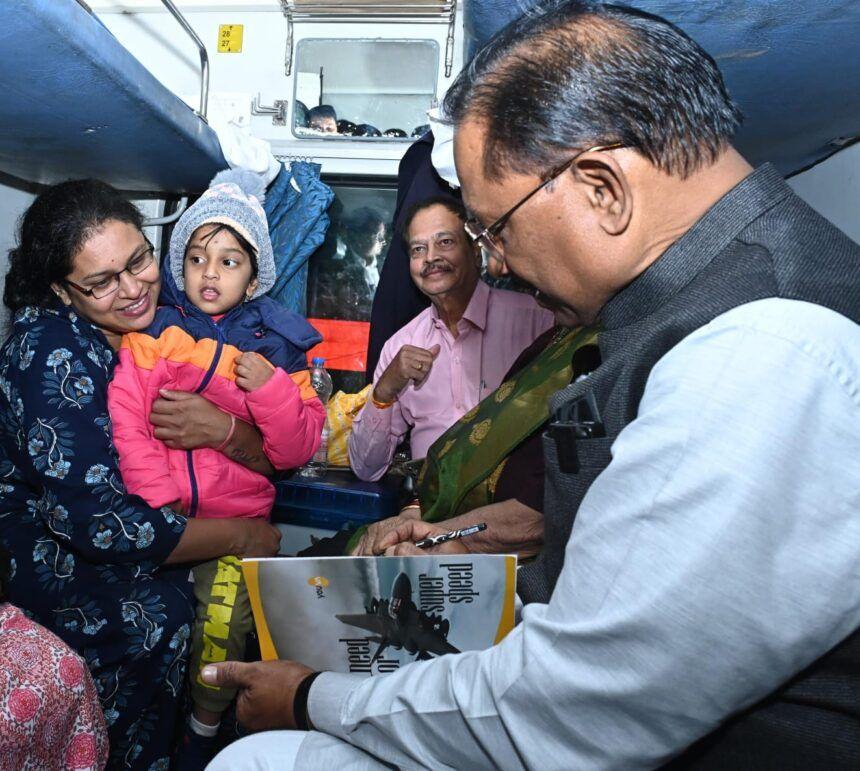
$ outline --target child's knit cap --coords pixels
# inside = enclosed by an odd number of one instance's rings
[[[226,224],[238,231],[256,250],[257,273],[258,285],[253,297],[263,296],[274,285],[276,278],[275,262],[265,213],[262,204],[265,198],[265,187],[263,179],[257,173],[240,169],[230,169],[218,173],[200,198],[180,217],[173,230],[170,241],[169,263],[171,272],[179,289],[184,290],[183,267],[186,248],[194,232],[201,226],[210,223]]]

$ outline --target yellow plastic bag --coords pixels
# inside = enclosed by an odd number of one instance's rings
[[[368,385],[357,394],[349,394],[339,391],[330,398],[327,404],[327,415],[329,427],[328,448],[328,462],[330,466],[349,467],[348,452],[348,441],[353,421],[368,400],[372,386]]]

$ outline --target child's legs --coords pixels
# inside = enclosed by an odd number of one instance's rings
[[[244,653],[247,635],[253,627],[252,615],[247,591],[240,566],[241,560],[233,555],[201,564],[193,569],[197,616],[192,639],[191,692],[197,718],[205,718],[207,712],[217,716],[225,710],[235,695],[235,689],[215,687],[203,683],[199,677],[200,670],[207,664],[228,660],[241,660]]]

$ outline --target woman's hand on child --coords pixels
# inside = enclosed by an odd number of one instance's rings
[[[272,378],[275,369],[262,357],[254,352],[247,352],[240,355],[235,362],[236,384],[243,390],[247,392],[260,388]]]
[[[202,447],[215,447],[222,441],[230,427],[230,416],[219,409],[199,394],[161,389],[151,408],[150,421],[154,428],[154,436],[173,449],[196,449]]]

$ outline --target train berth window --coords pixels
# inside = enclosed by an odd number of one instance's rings
[[[435,103],[440,46],[431,40],[306,39],[297,44],[294,122],[293,131],[296,137],[303,138],[372,141],[410,141],[428,130],[426,113]]]

